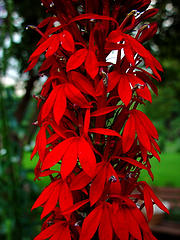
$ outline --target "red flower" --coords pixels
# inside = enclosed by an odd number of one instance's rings
[[[157,9],[147,9],[151,0],[113,1],[105,0],[101,1],[55,0],[42,0],[43,6],[53,15],[44,20],[36,27],[32,26],[41,36],[36,49],[30,57],[27,71],[31,70],[45,54],[44,60],[39,70],[40,74],[45,74],[47,79],[42,88],[40,95],[35,97],[38,101],[39,115],[36,124],[40,129],[37,135],[34,149],[31,158],[38,152],[39,157],[35,170],[35,179],[41,180],[45,177],[50,176],[50,183],[42,192],[34,204],[32,208],[43,207],[41,218],[46,217],[41,232],[34,240],[57,239],[70,240],[99,238],[100,240],[123,239],[151,240],[155,239],[150,230],[148,224],[153,214],[153,203],[164,211],[168,211],[145,182],[137,182],[142,170],[146,170],[153,180],[150,161],[152,155],[159,159],[158,134],[153,124],[144,113],[136,108],[147,101],[152,102],[151,90],[158,96],[158,90],[152,80],[160,81],[162,68],[160,64],[142,44],[154,36],[157,30],[157,23],[142,24],[157,13]],[[117,56],[113,62],[108,60],[115,49]],[[145,206],[147,214],[147,219],[142,215],[141,210]],[[143,69],[143,63],[148,70]],[[141,203],[140,209],[136,203]]]

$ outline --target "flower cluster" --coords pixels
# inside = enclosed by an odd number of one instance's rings
[[[39,180],[45,177],[50,176],[50,183],[42,192],[34,204],[32,209],[42,206],[41,220],[45,218],[41,233],[34,239],[69,240],[88,240],[92,239],[109,240],[115,239],[126,240],[151,240],[155,239],[148,225],[153,215],[153,203],[164,211],[168,211],[145,181],[138,181],[141,170],[146,170],[153,180],[150,161],[153,156],[159,160],[158,134],[154,126],[147,116],[137,108],[148,101],[152,101],[151,92],[158,94],[154,81],[161,81],[160,72],[162,68],[160,64],[142,44],[154,36],[157,30],[157,24],[153,22],[147,24],[147,20],[157,14],[158,9],[148,8],[151,0],[65,0],[42,0],[42,4],[51,15],[41,22],[37,27],[33,27],[41,36],[36,49],[30,57],[27,71],[31,70],[37,63],[40,56],[44,54],[44,60],[39,70],[40,74],[46,75],[47,79],[37,100],[40,109],[37,124],[40,129],[37,136],[32,158],[38,152],[39,158],[35,171],[35,179]],[[146,208],[146,217],[141,212],[142,208]]]

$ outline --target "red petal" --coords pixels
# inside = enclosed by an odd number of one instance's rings
[[[103,215],[102,215],[99,227],[99,232],[98,230],[99,235],[99,239],[102,240],[112,240],[112,235],[113,235],[111,223],[109,211],[109,206],[106,204],[104,204],[103,213]]]
[[[101,108],[91,113],[91,116],[94,117],[101,116],[109,113],[116,110],[117,109],[121,107],[120,105],[118,106],[112,106]]]
[[[85,63],[85,68],[87,72],[91,77],[93,79],[95,78],[99,71],[99,70],[98,62],[96,56],[94,52],[89,50],[88,53]]]
[[[140,38],[139,36],[138,41],[140,42],[144,42],[152,38],[156,33],[158,29],[158,24],[155,22],[150,24],[141,32]]]
[[[142,121],[139,117],[138,119],[137,112],[135,112],[139,110],[131,110],[131,114],[133,114],[135,121],[135,125],[138,138],[141,144],[149,151],[151,150],[151,145],[149,137],[150,137],[147,132],[145,128],[144,127],[143,118]]]
[[[102,214],[103,212],[101,204],[100,206],[95,208],[95,209],[90,212],[90,213],[85,219],[82,226],[82,232],[81,230],[80,240],[90,240],[92,238],[96,231],[100,222]]]
[[[135,139],[135,124],[134,119],[130,114],[130,116],[125,125],[123,132],[122,139],[122,143],[123,151],[124,153],[128,152],[132,145]]]
[[[122,213],[122,211],[119,207],[118,209],[114,209],[114,210],[111,214],[111,219],[113,227],[114,230],[119,239],[126,240],[130,239],[129,238],[129,235],[128,231],[127,224]],[[113,206],[114,208],[114,203]]]
[[[29,60],[31,60],[36,57],[42,54],[51,44],[55,37],[54,36],[53,34],[51,37],[50,37],[41,44],[33,53],[30,57]]]
[[[107,169],[105,165],[103,165],[99,170],[91,185],[90,190],[90,200],[91,206],[95,204],[99,199],[101,196],[103,192],[106,179],[106,175]]]
[[[60,88],[59,89],[59,90],[56,96],[56,97],[53,109],[54,118],[57,124],[59,124],[60,121],[66,109],[67,104],[66,103],[66,97],[64,93],[64,88],[62,87]]]
[[[83,189],[87,184],[89,184],[92,179],[92,178],[83,171],[82,171],[73,178],[71,183],[70,188],[72,191],[77,190]]]
[[[39,55],[38,57],[33,58],[31,62],[28,67],[23,71],[26,72],[27,72],[34,68],[34,67],[37,63],[39,59]]]
[[[70,32],[69,32],[65,30],[61,33],[60,34],[60,39],[62,47],[67,51],[74,52],[75,47],[74,44],[74,40]]]
[[[119,30],[115,30],[110,33],[107,39],[107,41],[115,43],[122,41],[124,38],[124,34],[118,29]]]
[[[164,205],[158,198],[154,193],[150,186],[146,183],[145,184],[145,189],[146,187],[148,191],[151,196],[151,197],[154,201],[157,206],[162,210],[167,213],[169,213],[169,211]]]
[[[44,161],[42,166],[42,170],[48,169],[49,168],[53,166],[61,160],[65,152],[71,143],[74,138],[74,137],[70,138],[69,138],[65,140],[60,143],[55,147],[53,149],[46,157]]]
[[[66,84],[65,89],[65,93],[68,99],[74,104],[76,104],[82,108],[85,108],[90,106],[90,105],[84,96],[76,87],[71,84]]]
[[[40,115],[42,119],[45,119],[49,114],[54,104],[56,98],[57,92],[58,94],[58,90],[59,88],[57,87],[55,88],[51,91],[51,92],[49,96],[45,102],[40,112]]]
[[[88,78],[87,78],[83,75],[78,72],[74,71],[71,71],[70,74],[70,79],[77,88],[84,93],[85,93],[94,97],[96,96],[96,93],[94,88],[92,84],[89,80]]]
[[[62,233],[57,240],[61,239],[66,240],[71,240],[72,238],[71,239],[71,234],[69,228],[69,226],[66,226],[63,231]]]
[[[86,112],[84,122],[84,135],[87,136],[88,134],[89,127],[90,123],[90,108],[86,110]]]
[[[147,215],[148,219],[149,222],[152,218],[153,214],[153,204],[151,199],[151,195],[150,195],[148,190],[145,188],[144,189],[143,193],[144,191],[144,201]]]
[[[59,195],[60,188],[60,184],[57,184],[54,188],[49,197],[47,201],[43,207],[43,211],[41,215],[41,219],[43,218],[52,211],[55,207],[57,203]]]
[[[146,86],[145,86],[141,88],[136,90],[137,94],[144,99],[150,102],[151,103],[152,103],[152,99],[150,91],[148,87]]]
[[[56,223],[51,226],[42,231],[39,235],[34,238],[34,240],[42,240],[46,239],[50,237],[55,234],[58,230],[58,233],[62,227],[62,223]]]
[[[31,209],[32,210],[40,206],[48,200],[48,199],[55,187],[59,182],[60,181],[57,181],[53,182],[46,187],[37,199]]]
[[[109,73],[108,78],[108,85],[107,92],[108,92],[112,91],[119,81],[120,80],[120,76],[122,76],[116,71],[112,71],[114,72]]]
[[[116,136],[120,138],[121,138],[121,135],[114,130],[103,128],[92,128],[94,129],[89,129],[89,132],[94,133],[105,135],[112,136]]]
[[[42,160],[44,157],[45,152],[46,148],[47,141],[46,136],[46,127],[44,126],[42,126],[39,131],[38,136],[38,151],[40,159]]]
[[[46,18],[42,21],[39,23],[37,27],[40,28],[41,28],[47,25],[51,20],[52,19],[55,17],[48,17]]]
[[[130,62],[132,65],[133,66],[135,66],[134,54],[131,47],[127,44],[126,44],[124,48],[124,50],[125,56],[129,63]]]
[[[77,161],[78,142],[77,142],[76,138],[71,144],[69,144],[68,148],[67,148],[65,153],[64,154],[62,161],[61,168],[61,174],[63,179],[65,179],[73,170],[76,165]]]
[[[156,139],[160,138],[158,137],[158,133],[155,127],[149,118],[142,112],[138,110],[133,110],[133,111],[135,114],[136,118],[140,119],[137,121],[141,122],[148,133],[148,134]]]
[[[85,48],[78,50],[72,55],[71,56],[68,61],[66,66],[66,70],[67,72],[69,71],[77,68],[80,67],[85,60],[87,56],[88,52],[89,51]]]
[[[109,181],[111,177],[115,177],[116,181],[112,182],[111,181],[110,188],[110,193],[113,194],[120,194],[121,192],[121,187],[118,174],[116,172],[112,165],[109,163],[107,167],[108,168],[107,171],[106,179]]]
[[[131,213],[131,209],[125,208],[123,209],[124,215],[126,218],[128,225],[128,227],[129,231],[134,238],[138,240],[142,240],[142,237],[141,232],[139,228],[139,226],[136,220],[136,218],[134,218],[134,217]]]
[[[160,9],[154,8],[150,9],[149,9],[145,11],[144,12],[144,13],[140,15],[140,17],[136,20],[139,22],[140,22],[157,14],[159,10]]]
[[[100,15],[91,13],[85,13],[87,14],[82,14],[78,16],[77,16],[70,20],[69,24],[73,22],[82,20],[87,19],[92,19],[103,20],[112,21],[118,26],[119,24],[118,23],[114,18],[107,16]]]
[[[58,50],[60,41],[59,34],[55,34],[54,36],[53,34],[53,38],[51,44],[49,46],[47,51],[45,55],[46,58],[50,57],[52,55]]]
[[[88,142],[82,137],[81,136],[79,143],[79,147],[78,154],[80,163],[84,171],[91,177],[93,177],[95,175],[96,167],[96,159],[93,151]]]
[[[119,96],[124,104],[127,106],[129,103],[131,99],[132,95],[132,91],[129,83],[128,77],[125,73],[124,75],[121,75],[118,87],[118,90]]]
[[[131,208],[131,213],[134,217],[138,223],[143,233],[143,237],[146,239],[147,238],[149,240],[156,240],[158,239],[154,238],[150,229],[144,216],[141,211],[137,208]]]
[[[70,213],[74,212],[78,209],[84,205],[89,202],[89,199],[87,199],[76,203],[71,207],[62,212],[63,215],[66,215]]]
[[[147,167],[145,166],[141,163],[136,160],[126,157],[120,157],[120,159],[133,165],[138,167],[142,169],[146,169],[147,171]]]
[[[59,197],[59,202],[61,211],[64,211],[68,209],[73,206],[73,199],[72,194],[66,182],[63,182],[60,192]]]

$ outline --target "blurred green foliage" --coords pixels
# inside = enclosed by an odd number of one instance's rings
[[[30,208],[37,197],[42,186],[41,182],[37,184],[33,182],[33,175],[32,164],[35,166],[34,162],[30,163],[29,155],[32,149],[35,133],[35,129],[31,123],[36,120],[37,114],[34,100],[32,98],[33,91],[38,92],[38,85],[41,85],[37,69],[31,71],[27,74],[22,73],[27,66],[27,60],[35,48],[39,37],[37,33],[30,30],[25,30],[27,25],[36,25],[44,18],[46,14],[39,0],[24,1],[20,0],[0,0],[0,129],[1,133],[0,138],[0,187],[1,191],[0,196],[0,239],[5,239],[10,240],[17,239],[30,240],[38,230],[40,220],[36,217],[37,209],[31,213]],[[155,179],[155,184],[176,186],[180,186],[178,175],[174,172],[178,167],[180,147],[180,74],[179,69],[180,65],[179,60],[180,56],[179,31],[180,27],[179,0],[153,0],[154,6],[160,9],[159,14],[152,21],[158,21],[159,27],[159,33],[146,45],[161,62],[164,68],[163,80],[159,85],[159,97],[153,96],[153,104],[147,104],[144,110],[150,119],[152,119],[159,132],[161,149],[165,152],[162,157],[162,167],[158,163],[153,162],[154,175],[159,177]],[[14,85],[5,84],[2,78],[9,76],[13,68],[18,74],[14,77],[15,81]],[[17,93],[18,88],[24,91],[21,98]],[[7,77],[6,82],[10,80]],[[162,169],[160,174],[159,169]]]

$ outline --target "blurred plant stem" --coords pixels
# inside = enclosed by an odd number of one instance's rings
[[[2,158],[1,163],[1,172],[4,174],[0,177],[5,180],[6,188],[7,199],[6,200],[11,207],[4,209],[6,217],[6,219],[11,218],[9,219],[14,219],[14,229],[12,229],[12,225],[8,225],[7,232],[7,238],[8,240],[13,239],[14,234],[19,238],[17,239],[21,239],[21,223],[20,218],[19,209],[21,205],[19,201],[19,199],[17,191],[19,183],[17,176],[19,171],[17,167],[13,164],[13,154],[14,154],[11,147],[13,143],[11,141],[11,134],[9,130],[8,122],[4,101],[4,91],[3,86],[0,82],[0,102],[1,120],[2,124],[1,128],[2,138],[2,147],[6,152],[4,157]]]
[[[7,197],[6,201],[9,206],[3,209],[5,218],[4,219],[5,223],[4,223],[6,230],[6,239],[9,240],[14,239],[15,235],[19,240],[22,239],[21,229],[22,231],[21,222],[20,207],[21,205],[18,192],[17,192],[19,185],[19,178],[17,177],[19,174],[19,170],[18,166],[13,163],[13,159],[15,155],[14,148],[12,147],[14,143],[13,142],[11,131],[9,127],[9,121],[5,101],[4,103],[5,95],[5,90],[2,83],[2,75],[5,71],[7,62],[7,56],[11,54],[12,40],[13,26],[12,22],[13,2],[12,0],[5,0],[5,6],[7,10],[8,15],[6,23],[3,27],[3,37],[8,37],[10,41],[10,45],[8,49],[5,49],[3,44],[3,61],[1,66],[0,81],[0,108],[1,122],[2,144],[2,149],[4,149],[5,153],[1,160],[1,177],[4,181],[6,192],[2,194]]]

